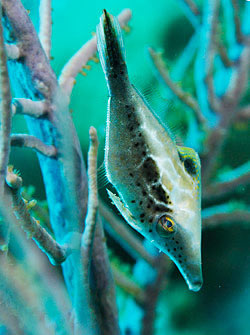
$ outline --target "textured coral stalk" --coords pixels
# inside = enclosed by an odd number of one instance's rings
[[[40,21],[39,38],[41,42],[43,48],[49,60],[50,59],[51,43],[51,28],[52,24],[51,13],[51,0],[41,0],[40,3],[39,13],[40,15]]]
[[[14,99],[12,103],[12,111],[13,115],[18,114],[28,115],[37,118],[43,116],[45,116],[49,111],[49,107],[48,103],[45,102],[47,101],[34,101],[30,99],[18,98],[19,99]]]
[[[86,215],[84,231],[81,238],[81,262],[82,268],[78,269],[83,272],[83,281],[79,280],[78,285],[84,287],[84,295],[76,294],[75,309],[75,334],[81,334],[83,328],[89,335],[98,333],[98,328],[96,314],[94,311],[97,307],[93,303],[92,293],[90,287],[91,286],[90,279],[90,267],[92,256],[92,249],[96,224],[98,204],[97,183],[97,177],[96,172],[97,160],[98,140],[96,130],[93,126],[89,131],[89,140],[90,140],[88,156],[88,204],[87,215]],[[83,303],[90,307],[82,311],[81,309]]]
[[[198,104],[196,100],[189,94],[185,92],[176,84],[172,81],[169,75],[168,71],[160,53],[155,52],[152,48],[149,48],[149,53],[155,67],[159,73],[159,74],[164,81],[164,82],[170,89],[180,100],[194,111],[198,122],[203,125],[206,123],[206,119],[204,117],[201,112]]]
[[[6,181],[10,187],[9,194],[11,194],[13,206],[13,211],[18,220],[16,221],[26,233],[28,237],[33,239],[37,244],[42,251],[45,252],[48,257],[53,265],[58,265],[65,261],[66,257],[65,251],[51,236],[40,224],[36,219],[31,216],[27,208],[27,206],[22,197],[20,191],[22,185],[22,181],[20,177],[11,170],[7,172]]]
[[[11,136],[11,145],[14,146],[31,148],[44,155],[50,157],[56,157],[57,151],[55,146],[51,145],[47,145],[37,138],[35,136],[23,134],[14,134],[12,135]]]
[[[155,260],[145,249],[142,244],[134,235],[124,223],[116,217],[104,203],[100,202],[99,206],[100,210],[100,213],[107,222],[107,225],[111,227],[114,231],[116,235],[118,238],[120,245],[121,243],[121,239],[125,241],[126,245],[128,245],[127,248],[131,249],[131,253],[133,256],[136,252],[136,255],[142,258],[147,262],[153,267],[155,266]]]
[[[89,275],[89,267],[91,259],[91,254],[94,237],[96,223],[98,204],[97,178],[97,154],[99,142],[98,141],[96,130],[94,127],[91,127],[89,131],[89,136],[90,142],[88,156],[88,208],[86,217],[85,222],[85,226],[81,241],[81,247],[82,257],[84,265],[84,269],[86,272],[85,276],[88,277]]]
[[[3,33],[2,20],[2,9],[0,3],[0,118],[1,116],[0,123],[0,192],[4,191],[3,190],[3,186],[5,182],[5,177],[7,169],[7,165],[9,160],[10,146],[11,119],[11,98],[10,89],[9,76],[7,66],[7,60],[5,52]]]

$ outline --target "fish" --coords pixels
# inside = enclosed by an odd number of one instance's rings
[[[162,123],[141,94],[130,81],[125,60],[125,52],[121,30],[118,20],[104,9],[97,28],[97,47],[109,94],[107,118],[104,161],[107,178],[118,194],[108,191],[109,196],[127,223],[155,245],[161,251],[168,255],[175,264],[184,278],[190,290],[199,291],[203,282],[201,264],[201,183],[200,178],[201,168],[199,156],[192,148],[177,146],[167,127]]]

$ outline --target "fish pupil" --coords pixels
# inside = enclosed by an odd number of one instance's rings
[[[163,217],[162,217],[161,221],[163,226],[164,228],[164,226],[168,228],[172,228],[173,227],[173,223],[170,221],[172,220],[170,220],[165,216]]]
[[[192,159],[188,158],[184,160],[184,166],[187,172],[193,175],[197,174],[196,173],[196,168],[194,163]]]
[[[161,217],[158,222],[158,225],[156,225],[156,230],[160,236],[167,237],[171,236],[172,234],[176,232],[175,225],[171,218],[169,218],[169,217],[165,215]]]

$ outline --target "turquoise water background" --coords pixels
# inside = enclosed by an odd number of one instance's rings
[[[162,89],[155,78],[147,51],[148,45],[163,50],[168,57],[170,65],[174,63],[189,40],[193,31],[192,26],[183,14],[182,9],[176,1],[158,1],[153,4],[149,1],[96,1],[88,2],[64,0],[62,1],[53,1],[52,53],[51,65],[58,76],[67,61],[79,48],[91,38],[103,9],[106,8],[111,14],[118,15],[125,8],[130,8],[132,12],[132,19],[129,25],[131,29],[130,33],[125,34],[125,40],[126,58],[131,79],[139,88],[145,91],[150,91],[149,101],[155,103],[158,114],[165,114],[168,104],[160,95]],[[92,125],[97,128],[101,143],[99,158],[99,164],[102,165],[108,91],[100,64],[89,62],[92,67],[85,78],[80,74],[76,77],[77,82],[73,90],[70,107],[73,112],[73,117],[83,150],[86,155],[88,145],[88,129]],[[32,183],[32,180],[39,184],[39,189],[42,190],[42,181],[39,176],[35,153],[25,150],[14,149],[12,154],[13,162],[21,170],[25,166],[23,155],[34,162],[37,169],[24,174],[25,180]],[[30,12],[30,17],[38,30],[39,1],[31,1],[27,0],[22,2]],[[26,127],[22,117],[17,116],[14,121],[14,131],[19,132]],[[41,196],[37,193],[38,197],[44,197],[44,192]]]
[[[156,79],[147,52],[147,46],[152,46],[158,49],[162,49],[169,68],[173,67],[193,32],[192,26],[186,18],[178,1],[173,0],[163,1],[117,1],[111,0],[90,2],[67,0],[53,0],[52,66],[57,75],[70,57],[89,39],[97,24],[103,8],[116,16],[123,8],[131,8],[133,17],[129,24],[131,31],[124,34],[127,64],[131,78],[142,91],[150,91],[148,98],[163,121],[173,123],[177,128],[177,137],[181,138],[187,127],[187,119],[185,107],[174,99],[165,100],[165,90]],[[157,311],[156,335],[249,335],[250,273],[250,237],[249,222],[243,225],[236,222],[228,226],[225,225],[213,230],[206,230],[203,235],[203,263],[204,285],[201,291],[197,293],[190,292],[176,270],[172,273],[170,283],[161,295]],[[99,165],[102,165],[105,134],[106,109],[108,96],[105,79],[100,65],[90,61],[91,70],[86,70],[87,76],[78,75],[76,84],[73,91],[70,107],[73,111],[73,117],[85,158],[88,147],[88,130],[90,126],[95,126],[100,137]],[[249,135],[250,127],[248,121],[235,124],[229,129],[227,139],[219,159],[218,169],[234,168],[246,162],[250,156]],[[21,172],[25,185],[35,185],[35,195],[36,199],[44,199],[45,195],[36,155],[28,149],[18,148],[12,150],[11,161]],[[22,2],[30,11],[30,15],[36,27],[38,27],[38,1],[27,0]],[[193,72],[189,69],[183,77],[184,89],[194,94]],[[234,196],[235,202],[241,200],[249,205],[249,185],[236,191]],[[23,132],[26,128],[22,116],[15,116],[13,132]],[[123,301],[127,297],[122,290],[118,290],[118,298],[121,315],[128,319],[128,314],[122,314]],[[128,263],[119,265],[130,274],[132,261],[128,259],[120,252],[120,257]],[[244,100],[249,103],[249,87]],[[117,250],[117,246],[111,246],[114,241],[110,240],[111,249]],[[27,169],[27,163],[32,165],[33,169]],[[99,192],[105,196],[105,187]]]

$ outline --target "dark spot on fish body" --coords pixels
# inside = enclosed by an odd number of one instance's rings
[[[136,136],[139,125],[139,123],[134,113],[131,108],[127,105],[124,106],[120,106],[120,107],[116,109],[119,109],[119,113],[121,117],[123,120],[125,127],[127,127],[129,131],[134,138]],[[127,106],[129,107],[126,107]]]
[[[164,205],[159,205],[161,204],[157,205],[155,208],[155,211],[159,212],[163,212],[163,213],[167,211],[169,211],[169,209]]]
[[[117,63],[118,59],[120,59],[120,56],[121,52],[116,34],[115,30],[114,29],[110,20],[110,16],[106,15],[104,21],[104,30],[105,32],[107,49],[112,51],[110,52],[108,52],[110,58],[111,56],[112,58],[111,64],[113,64]]]
[[[153,192],[155,196],[158,200],[163,202],[168,203],[168,202],[166,198],[166,194],[164,190],[161,185],[156,185],[158,186],[154,186],[154,192]],[[152,188],[153,190],[153,187]]]
[[[148,157],[144,162],[143,164],[144,176],[147,182],[151,182],[154,179],[158,180],[159,176],[158,171],[157,173],[157,168],[155,163],[151,157]]]

